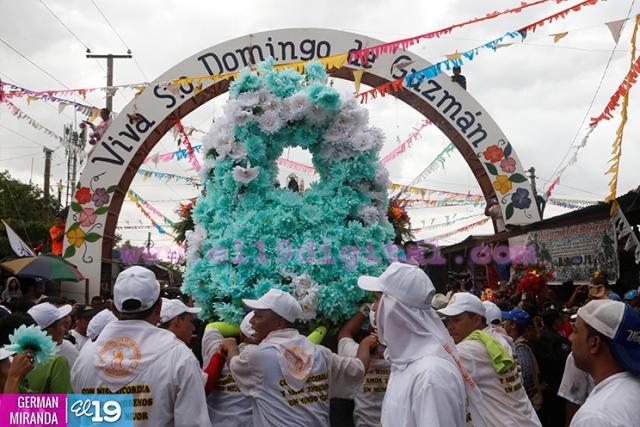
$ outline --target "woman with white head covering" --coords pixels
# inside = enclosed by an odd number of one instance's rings
[[[456,362],[457,353],[454,344],[441,321],[431,306],[435,289],[429,277],[419,268],[406,264],[392,263],[379,278],[364,276],[359,279],[358,284],[363,289],[376,292],[377,301],[374,305],[379,341],[386,346],[385,356],[393,366],[382,409],[381,426],[403,425],[407,427],[434,426],[461,427],[467,425],[468,414],[466,405],[467,397],[472,401],[479,402],[481,396],[474,383]]]

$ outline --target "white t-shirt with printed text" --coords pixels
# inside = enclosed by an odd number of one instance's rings
[[[375,358],[371,357],[370,366],[354,398],[355,407],[354,410],[354,421],[356,427],[375,427],[379,426],[382,408],[382,404],[389,380],[391,369],[391,363],[383,358]],[[359,345],[351,338],[342,338],[338,344],[338,355],[345,357],[355,357],[358,351]]]

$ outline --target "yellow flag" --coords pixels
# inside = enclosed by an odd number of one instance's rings
[[[461,59],[462,54],[456,51],[454,54],[445,55],[445,57],[449,60],[457,60]]]
[[[356,95],[358,95],[360,91],[361,81],[364,71],[364,69],[361,69],[357,70],[353,70],[353,72],[355,87]]]
[[[569,32],[561,32],[563,33],[551,34],[549,35],[553,37],[554,37],[554,43],[556,43],[561,39],[565,37],[568,33]]]

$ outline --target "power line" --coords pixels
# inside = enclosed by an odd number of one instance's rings
[[[6,42],[4,40],[0,39],[0,41],[20,56],[36,67],[58,83],[62,86],[68,90],[72,90],[48,72],[28,58],[20,52],[14,48]],[[74,94],[74,96],[76,96],[77,97],[78,96]],[[92,106],[94,106],[95,107],[96,106],[92,104]]]
[[[115,29],[108,19],[107,18],[94,1],[95,0],[91,0],[92,3],[116,35],[127,49],[130,53],[132,51],[131,50],[123,39]],[[144,72],[137,61],[135,57],[133,57],[134,61],[142,74],[146,82],[148,79]]]
[[[88,49],[87,45],[82,42],[76,34],[67,27],[64,23],[43,1],[44,0],[39,0],[42,5],[63,25],[86,49]]]
[[[583,119],[582,120],[577,132],[574,138],[562,160],[559,163],[555,170],[551,176],[554,177],[569,154],[575,143],[581,131],[583,126],[589,115],[589,113],[594,104],[598,94],[601,88],[607,72],[617,48],[619,42],[619,38],[615,44],[611,52],[611,54],[608,60],[601,79]],[[629,9],[627,16],[627,20],[629,19],[632,10],[636,0],[633,0]]]

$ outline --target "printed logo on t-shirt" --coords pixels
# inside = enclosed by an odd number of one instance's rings
[[[108,341],[99,353],[99,360],[98,365],[103,371],[107,375],[114,378],[122,378],[127,376],[134,372],[141,358],[140,349],[136,342],[128,338],[118,337]]]
[[[298,347],[294,347],[286,350],[284,354],[285,359],[287,362],[290,371],[295,377],[300,378],[304,378],[308,376],[311,370],[313,365],[313,361],[311,356],[305,353],[304,353],[302,349]]]

